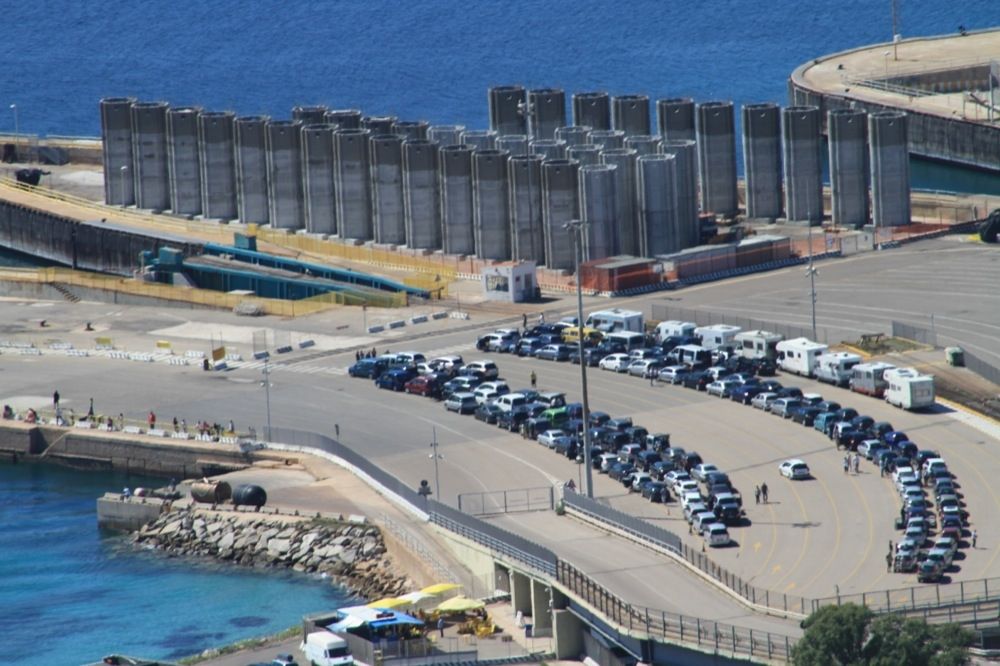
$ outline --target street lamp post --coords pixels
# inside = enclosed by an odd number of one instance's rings
[[[264,379],[263,384],[265,389],[266,407],[266,436],[268,441],[271,441],[271,418],[270,395],[270,381],[269,377],[270,373],[270,369],[267,358],[265,356],[263,371]]]
[[[432,441],[430,445],[433,451],[431,455],[434,461],[435,489],[435,494],[439,502],[443,501],[441,497],[440,491],[439,468],[438,461],[440,457],[438,453],[438,443],[436,437],[436,427],[432,427]]]
[[[15,130],[15,162],[20,160],[18,153],[19,151],[19,134],[20,136],[19,127],[19,123],[18,108],[16,104],[12,103],[9,108],[13,111],[14,124]]]
[[[531,245],[530,249],[532,261],[535,259],[534,239],[535,241],[534,226],[533,188],[531,177],[531,160],[526,161],[526,169],[528,208],[528,225],[529,229],[528,236]],[[526,89],[525,92],[524,102],[518,103],[518,109],[525,120],[526,143],[525,148],[525,155],[529,157],[533,154],[530,148],[530,143],[532,139],[532,120],[533,106],[531,103],[530,90]],[[519,255],[523,255],[519,248]],[[522,257],[515,257],[519,259]]]
[[[126,165],[122,165],[120,168],[120,184],[121,206],[124,209],[126,206],[126,190],[125,186],[127,174],[130,168]]]
[[[580,268],[582,248],[582,235],[586,229],[586,222],[576,220],[564,224],[563,228],[573,233],[574,245],[574,266],[576,278],[577,308],[577,326],[579,330],[578,347],[580,362],[583,411],[583,435],[585,478],[585,493],[588,498],[593,498],[593,485],[591,455],[591,445],[589,427],[589,417],[590,413],[586,371],[587,365],[584,354],[583,315],[582,286],[580,278]]]

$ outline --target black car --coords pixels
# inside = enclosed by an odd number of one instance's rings
[[[376,358],[365,358],[359,360],[348,368],[348,374],[352,377],[359,377],[373,379],[377,379],[387,367],[385,360]]]
[[[873,424],[869,430],[874,436],[880,439],[887,433],[895,431],[895,430],[891,423],[886,421],[880,421]]]
[[[642,496],[652,502],[657,503],[665,502],[669,501],[669,492],[665,483],[661,481],[651,481],[644,485],[642,489]]]
[[[474,413],[475,419],[491,424],[496,424],[499,414],[503,413],[499,406],[492,403],[484,403],[478,407]]]
[[[851,421],[852,425],[858,430],[869,432],[875,422],[873,418],[869,416],[855,416]]]
[[[755,374],[762,377],[772,377],[776,375],[777,369],[777,365],[773,360],[765,358],[760,358],[752,360],[752,367]]]
[[[824,400],[814,406],[819,409],[824,413],[829,412],[836,412],[841,409],[841,405],[837,402]]]
[[[683,466],[685,470],[689,472],[696,466],[704,462],[701,456],[694,451],[685,453],[683,461]]]
[[[852,451],[856,451],[858,446],[865,440],[869,438],[868,433],[862,431],[851,429],[847,429],[842,432],[838,438],[838,445]]]
[[[633,423],[631,417],[624,417],[620,418],[614,418],[608,420],[601,425],[618,431],[623,432],[628,428],[632,427]]]
[[[641,426],[633,426],[625,429],[624,431],[629,437],[631,442],[638,444],[644,448],[646,447],[646,441],[648,434],[648,430]]]
[[[803,393],[800,388],[794,387],[783,387],[777,391],[777,398],[795,398],[800,399],[803,397]]]
[[[731,488],[731,483],[727,474],[723,472],[714,471],[716,472],[710,472],[705,475],[704,484],[707,487],[722,485],[728,488]]]
[[[592,411],[589,415],[589,424],[591,427],[602,426],[611,419],[610,415],[601,411]]]
[[[770,392],[777,393],[783,389],[783,385],[779,382],[775,380],[763,380],[759,385],[763,390],[765,392]]]
[[[685,457],[688,453],[682,447],[671,447],[665,450],[665,458],[670,460],[679,467],[683,467]]]
[[[793,421],[808,427],[812,426],[816,417],[822,412],[816,407],[803,406],[794,410],[791,417]]]
[[[836,421],[846,421],[850,422],[860,414],[853,408],[846,407],[836,410]]]
[[[734,387],[730,392],[730,398],[734,401],[740,402],[742,404],[749,404],[755,396],[764,391],[760,384],[743,384],[745,385]]]
[[[395,391],[402,391],[406,383],[418,374],[415,369],[407,367],[398,367],[380,374],[375,381],[377,387],[381,389],[387,389]]]
[[[687,373],[683,378],[681,383],[685,388],[689,388],[701,391],[705,390],[707,386],[712,380],[711,375],[704,371]]]

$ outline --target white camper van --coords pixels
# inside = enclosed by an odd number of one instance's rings
[[[885,371],[883,376],[887,383],[885,391],[885,400],[898,407],[909,410],[919,409],[933,405],[935,401],[935,390],[934,377],[930,375],[920,375],[915,368],[894,368]]]
[[[701,346],[710,350],[714,350],[725,347],[733,347],[736,335],[743,331],[740,327],[721,324],[698,327],[694,334],[701,337]]]
[[[608,310],[596,311],[589,314],[585,323],[586,327],[593,328],[605,333],[619,331],[643,332],[644,321],[642,312],[615,308]]]
[[[852,376],[850,380],[850,389],[856,392],[877,397],[883,397],[888,384],[884,376],[885,372],[896,367],[891,364],[880,362],[856,364],[852,370]]]
[[[760,358],[775,359],[777,355],[776,345],[785,339],[783,335],[761,330],[751,330],[738,333],[734,339],[736,352],[746,358],[753,359]]]
[[[680,337],[685,337],[694,336],[697,325],[691,322],[684,322],[676,320],[661,321],[655,328],[655,337],[657,342],[661,343],[668,338],[673,336]]]
[[[819,356],[815,370],[816,379],[842,387],[848,386],[854,367],[861,363],[862,359],[860,355],[848,352],[829,352]]]
[[[777,356],[776,363],[783,370],[808,377],[813,376],[817,358],[828,351],[827,345],[817,343],[803,337],[776,343]]]
[[[319,631],[308,634],[300,647],[305,656],[305,662],[319,666],[351,666],[354,661],[347,643],[343,638],[327,631]]]

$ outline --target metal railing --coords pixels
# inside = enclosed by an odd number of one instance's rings
[[[893,320],[891,323],[892,336],[906,339],[935,347],[937,346],[937,339],[936,332],[909,324]]]
[[[631,535],[645,540],[653,544],[669,550],[679,555],[683,545],[679,536],[672,532],[630,515],[575,492],[564,492],[563,501],[565,505],[595,520],[612,526]]]
[[[709,648],[718,653],[774,660],[790,661],[793,647],[797,639],[790,636],[761,631],[629,604],[568,563],[559,560],[556,579],[559,583],[613,623],[631,632],[641,632],[651,637],[689,645],[694,645],[702,649]]]
[[[461,512],[475,516],[483,516],[522,512],[545,511],[554,509],[554,488],[550,486],[492,491],[463,493],[458,496],[458,508]]]

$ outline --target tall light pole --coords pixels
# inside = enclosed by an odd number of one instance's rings
[[[120,168],[120,183],[121,205],[123,209],[126,207],[126,190],[125,186],[127,174],[130,168],[126,165],[122,165]]]
[[[19,128],[19,123],[18,108],[16,104],[12,103],[9,108],[13,111],[14,124],[15,130],[15,157],[16,161],[20,161],[20,158],[18,154],[19,150],[19,134],[20,136]]]
[[[525,153],[529,158],[526,164],[526,174],[528,189],[528,210],[529,222],[528,220],[529,231],[528,235],[531,245],[531,255],[533,261],[535,258],[534,239],[535,241],[534,226],[533,188],[531,177],[531,163],[530,156],[533,154],[530,148],[530,143],[532,139],[532,118],[533,106],[531,102],[530,90],[525,88],[525,96],[524,101],[518,104],[518,110],[525,119],[525,133],[526,138]]]
[[[574,247],[574,265],[576,280],[578,329],[580,333],[578,337],[578,348],[580,361],[583,414],[583,435],[585,478],[585,493],[588,498],[593,498],[593,484],[591,454],[591,444],[589,426],[589,417],[590,413],[586,371],[587,365],[584,350],[582,286],[580,276],[580,268],[582,248],[582,234],[586,232],[586,222],[576,220],[564,224],[563,228],[573,233]]]
[[[808,228],[807,239],[809,255],[809,261],[806,273],[810,280],[811,319],[812,327],[812,338],[814,342],[818,342],[817,335],[816,312],[816,303],[817,299],[815,287],[815,276],[817,272],[814,266],[812,236],[811,201],[810,197],[809,211],[807,211],[807,219]]]
[[[439,469],[438,461],[440,457],[438,453],[438,443],[436,437],[436,427],[432,427],[432,441],[430,445],[432,449],[432,453],[430,456],[434,461],[435,489],[435,494],[439,502],[443,502],[440,492]]]
[[[271,441],[271,418],[270,395],[270,369],[267,356],[265,357],[263,370],[262,370],[264,378],[263,384],[265,389],[266,407],[266,436],[268,441]]]

